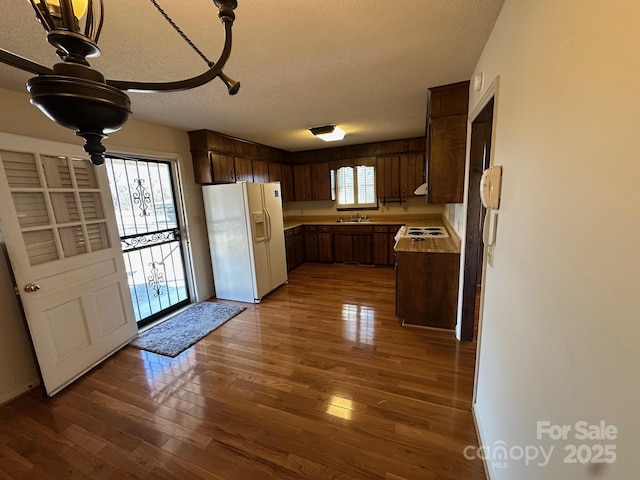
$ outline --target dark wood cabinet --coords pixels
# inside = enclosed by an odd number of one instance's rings
[[[424,155],[420,154],[410,154],[406,155],[401,155],[399,160],[400,162],[399,172],[400,176],[400,189],[399,193],[401,198],[407,198],[413,196],[416,189],[425,182],[425,173],[424,175],[425,162]]]
[[[294,197],[296,201],[308,201],[313,200],[312,196],[311,171],[311,164],[306,164],[302,165],[293,165],[294,189]]]
[[[315,164],[311,164],[311,192],[312,200],[322,201],[323,200],[331,200],[330,170],[329,163],[317,163]]]
[[[395,265],[395,256],[394,252],[395,236],[400,226],[398,225],[392,225],[388,226],[384,225],[378,225],[374,227],[373,242],[373,261],[374,265]]]
[[[373,245],[373,263],[376,265],[389,265],[389,251],[388,244],[389,238],[387,226],[374,226]]]
[[[282,182],[282,168],[280,163],[274,162],[268,162],[268,181],[271,182]]]
[[[343,263],[373,264],[373,228],[368,226],[337,226],[332,228],[333,252],[333,258],[335,262]]]
[[[237,181],[260,182],[266,182],[271,181],[272,176],[278,176],[272,181],[279,181],[282,173],[278,173],[279,165],[290,162],[290,154],[286,151],[231,137],[208,130],[197,130],[188,132],[194,172],[195,182],[201,184],[232,183]],[[290,194],[288,200],[292,199],[294,195]],[[293,180],[288,184],[293,185]],[[270,168],[271,163],[274,167]]]
[[[211,152],[207,154],[210,161],[210,167],[212,171],[212,176],[210,179],[210,183],[226,183],[235,182],[235,172],[233,156]]]
[[[421,154],[410,154],[394,155],[383,157],[378,157],[376,167],[377,197],[384,202],[403,200],[413,196],[416,188],[424,182],[424,156]]]
[[[295,251],[296,267],[304,262],[304,236],[303,227],[294,227],[294,235]]]
[[[291,165],[281,164],[281,184],[283,199],[284,203],[285,202],[295,201],[294,189],[293,170]]]
[[[456,327],[458,284],[459,254],[445,253],[401,252],[396,253],[397,260],[396,273],[396,314],[402,323],[406,324],[451,329]]]
[[[353,246],[353,235],[348,233],[334,233],[332,237],[333,241],[334,261],[338,263],[354,263]]]
[[[437,87],[429,89],[427,111],[427,133],[426,162],[427,200],[429,204],[463,203],[465,157],[468,108],[469,81],[459,83]]]
[[[315,262],[319,260],[318,228],[317,226],[308,226],[310,225],[304,227],[304,245],[305,259],[306,261]]]
[[[245,181],[246,182],[253,182],[253,172],[252,163],[251,159],[243,157],[234,157],[234,163],[236,175],[236,181],[239,182]]]
[[[289,272],[304,262],[305,246],[303,227],[296,227],[285,230],[285,247],[287,263],[287,269]]]
[[[287,271],[291,271],[297,266],[296,261],[296,248],[294,234],[293,229],[288,229],[290,230],[285,230],[285,246],[287,266]]]
[[[252,160],[253,176],[253,182],[262,183],[266,183],[270,181],[267,161],[263,160],[254,159]]]
[[[325,262],[333,262],[333,257],[330,226],[318,226],[318,261]]]

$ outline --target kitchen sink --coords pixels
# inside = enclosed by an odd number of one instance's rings
[[[341,223],[363,223],[370,222],[373,220],[369,218],[355,218],[345,219],[339,218],[341,219],[336,220],[336,222]]]

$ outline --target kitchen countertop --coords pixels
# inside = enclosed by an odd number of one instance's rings
[[[338,216],[317,216],[289,217],[284,220],[284,226],[285,230],[304,225],[347,225],[355,227],[373,225],[441,226],[446,228],[450,236],[446,238],[427,238],[423,241],[414,242],[411,238],[399,238],[394,251],[401,252],[428,253],[460,253],[461,240],[441,215],[397,215],[377,218],[373,217],[373,220],[365,222],[337,222]],[[342,215],[343,219],[349,215]]]

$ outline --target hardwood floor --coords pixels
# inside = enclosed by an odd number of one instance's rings
[[[462,454],[466,445],[478,445],[470,411],[476,344],[456,342],[452,333],[400,327],[395,317],[394,269],[335,265],[305,264],[290,273],[290,282],[257,305],[249,308],[174,359],[128,347],[49,400],[36,391],[0,408],[0,479],[213,479],[217,480],[308,479],[422,479],[485,479],[481,461],[467,461]]]

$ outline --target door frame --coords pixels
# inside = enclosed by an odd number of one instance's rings
[[[130,157],[145,160],[168,161],[171,166],[171,172],[175,183],[174,187],[176,215],[179,224],[184,227],[181,237],[181,245],[184,255],[184,265],[187,283],[187,289],[192,303],[198,301],[193,264],[193,252],[191,251],[190,230],[187,218],[183,190],[183,186],[181,170],[182,156],[177,154],[173,154],[164,152],[156,152],[134,148],[117,147],[113,148],[108,148],[105,154],[107,156],[110,154],[117,156]],[[176,314],[173,311],[171,315]]]
[[[466,245],[467,238],[470,233],[466,222],[468,205],[470,165],[471,126],[493,98],[493,114],[490,151],[489,149],[490,166],[494,164],[495,157],[496,139],[499,99],[500,76],[498,74],[488,87],[485,92],[471,112],[468,119],[467,150],[468,154],[467,159],[465,181],[465,195],[464,204],[465,226],[464,241],[462,245],[460,268],[466,273],[465,269]],[[483,259],[482,264],[481,287],[479,297],[479,307],[478,332],[476,342],[476,360],[475,364],[472,406],[476,405],[477,388],[480,362],[480,356],[482,344],[482,338],[484,303],[486,288],[486,279],[487,263],[486,246],[483,246]],[[459,303],[457,332],[460,336],[462,328],[463,290],[465,274],[460,276],[459,289]]]

